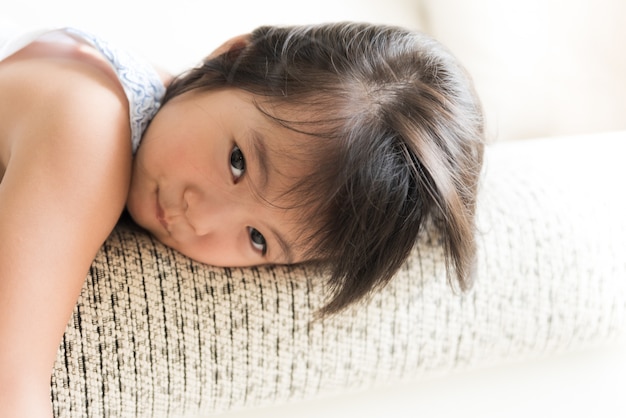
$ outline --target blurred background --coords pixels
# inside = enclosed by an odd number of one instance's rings
[[[448,46],[464,63],[473,77],[486,111],[489,140],[497,141],[592,133],[626,129],[626,0],[318,0],[314,2],[283,0],[220,2],[205,0],[179,0],[168,2],[152,0],[19,0],[3,0],[0,23],[26,29],[70,25],[94,32],[117,44],[131,49],[170,72],[177,73],[194,64],[228,38],[264,24],[294,24],[349,20],[393,24],[428,32]],[[392,416],[396,418],[422,416],[434,417],[473,416],[489,417],[566,416],[626,416],[626,401],[622,393],[626,383],[626,362],[623,354],[626,344],[617,347],[576,354],[529,364],[513,365],[434,381],[400,385],[392,388],[301,405],[287,406],[253,413],[231,414],[232,418],[255,417],[342,417],[346,416],[375,417]]]
[[[27,27],[75,25],[99,34],[116,43],[134,50],[169,71],[177,73],[194,64],[229,37],[246,32],[262,24],[293,24],[348,20],[393,24],[426,31],[447,45],[463,62],[473,76],[486,110],[489,136],[492,141],[626,129],[626,0],[318,0],[314,2],[298,2],[287,0],[220,2],[205,0],[178,0],[169,2],[142,0],[112,0],[102,1],[80,0],[4,0],[0,22]]]

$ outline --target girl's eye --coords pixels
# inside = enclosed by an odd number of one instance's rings
[[[267,246],[266,241],[262,234],[254,228],[250,227],[247,229],[249,230],[250,240],[252,245],[254,249],[258,251],[263,255],[265,255],[267,251]]]
[[[230,156],[230,166],[231,172],[236,182],[239,178],[243,175],[245,171],[245,159],[240,149],[235,145],[232,150]]]

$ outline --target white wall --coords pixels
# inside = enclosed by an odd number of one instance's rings
[[[302,2],[291,0],[245,0],[241,1],[175,0],[164,2],[157,0],[111,0],[101,1],[79,0],[32,0],[28,1],[10,0],[10,5],[2,7],[1,21],[6,21],[23,26],[75,25],[103,36],[117,44],[131,48],[169,70],[176,72],[196,63],[199,59],[230,37],[245,32],[263,24],[294,24],[344,20],[352,20],[394,24],[416,29],[419,25],[419,9],[417,0],[322,0]]]
[[[450,48],[470,70],[485,107],[490,138],[498,140],[598,132],[626,128],[626,0],[322,0],[301,2],[296,0],[242,0],[233,2],[208,0],[98,0],[1,0],[10,4],[1,7],[0,22],[9,21],[22,26],[74,25],[95,32],[118,44],[133,49],[167,70],[177,73],[193,65],[229,37],[246,32],[262,24],[294,24],[344,20],[352,20],[394,24],[428,31]]]
[[[626,0],[420,0],[428,22],[427,29],[442,42],[449,46],[471,71],[485,107],[490,134],[494,139],[506,139],[577,134],[626,129]]]

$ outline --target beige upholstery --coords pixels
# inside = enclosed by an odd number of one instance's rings
[[[206,416],[229,410],[311,398],[405,380],[416,380],[460,370],[497,364],[601,344],[626,333],[626,204],[622,192],[626,171],[622,162],[626,149],[626,132],[585,137],[502,143],[489,147],[479,201],[480,241],[478,280],[473,290],[464,295],[454,294],[445,281],[441,254],[435,233],[426,233],[405,266],[389,286],[364,305],[323,321],[312,321],[312,312],[323,303],[324,278],[302,268],[221,269],[199,265],[175,253],[128,224],[118,226],[95,260],[59,351],[52,382],[55,413],[59,417],[107,416],[114,417],[159,417]]]

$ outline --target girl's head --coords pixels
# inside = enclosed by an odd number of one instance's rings
[[[235,39],[196,68],[176,79],[168,89],[163,108],[150,125],[137,156],[129,200],[130,213],[162,241],[203,262],[225,265],[318,261],[328,268],[333,294],[323,313],[334,313],[386,283],[406,259],[426,221],[441,229],[450,278],[455,275],[462,290],[470,285],[475,253],[474,220],[476,191],[483,153],[482,111],[466,72],[440,44],[422,34],[394,27],[347,23],[297,27],[261,27],[249,35]],[[241,258],[241,244],[256,251]]]

